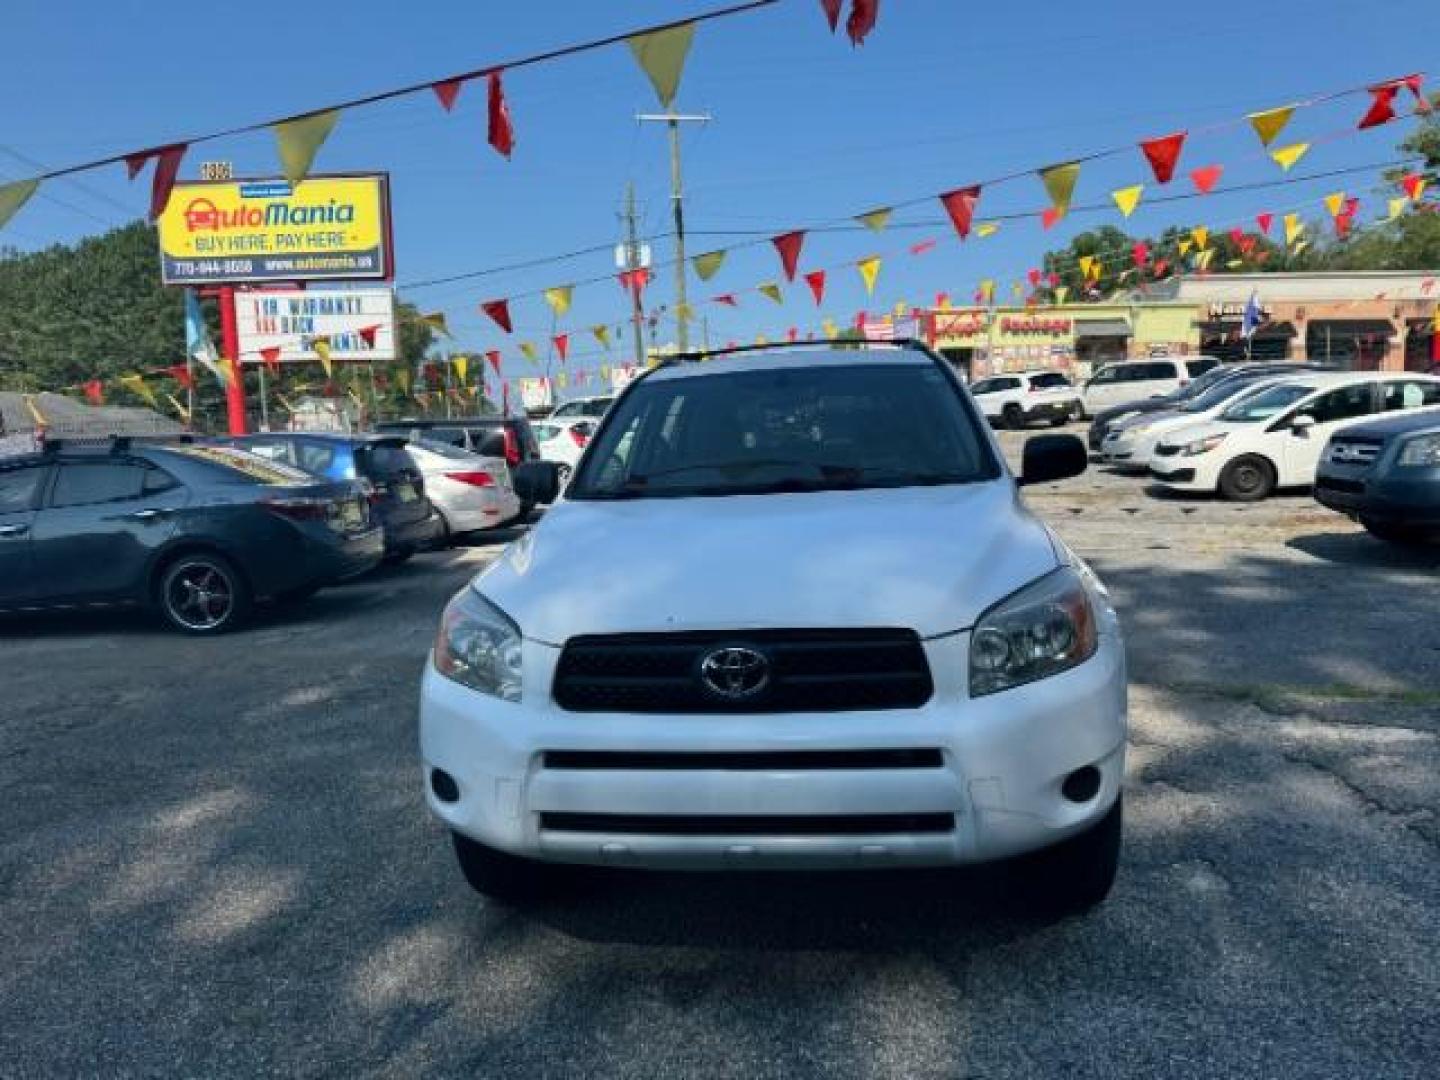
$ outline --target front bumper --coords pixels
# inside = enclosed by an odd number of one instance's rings
[[[1195,491],[1215,491],[1218,486],[1218,476],[1221,464],[1213,453],[1190,456],[1181,455],[1161,456],[1157,453],[1150,458],[1148,466],[1149,476],[1172,488]]]
[[[1322,464],[1313,489],[1315,499],[1328,508],[1353,517],[1364,517],[1387,523],[1440,527],[1440,468],[1396,469],[1375,473],[1369,470],[1341,470]]]
[[[524,657],[526,703],[508,704],[457,685],[427,665],[421,696],[420,735],[429,807],[448,827],[499,850],[546,861],[681,869],[936,866],[988,861],[1043,848],[1084,830],[1104,815],[1115,801],[1123,780],[1126,722],[1126,678],[1123,645],[1114,633],[1103,634],[1095,657],[1064,674],[987,697],[969,700],[965,684],[969,636],[963,633],[925,643],[936,692],[920,709],[814,714],[706,715],[578,714],[556,708],[547,695],[560,650],[526,641]],[[938,751],[938,759],[922,767],[591,767],[554,767],[546,752],[664,752],[690,754],[879,750]],[[894,830],[835,828],[707,829],[704,818],[804,818],[893,816]],[[1099,770],[1099,790],[1076,803],[1060,792],[1067,775],[1088,765]],[[432,769],[441,769],[457,781],[459,799],[441,803],[428,783]],[[650,827],[655,821],[701,819],[682,834]],[[946,827],[910,828],[910,824],[948,819]]]

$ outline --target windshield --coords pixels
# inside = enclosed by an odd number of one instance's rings
[[[572,499],[708,496],[967,483],[999,477],[999,467],[952,383],[936,366],[892,363],[761,370],[645,381],[623,398],[592,445],[566,495]]]
[[[427,452],[447,459],[461,461],[471,461],[475,457],[472,453],[446,442],[428,438],[424,438],[414,441],[413,445]]]
[[[1258,384],[1255,380],[1244,378],[1234,378],[1225,380],[1210,387],[1204,392],[1182,406],[1181,411],[1189,413],[1204,412],[1216,407],[1247,390],[1254,388]]]
[[[266,458],[242,449],[226,446],[187,445],[166,447],[167,452],[214,466],[222,466],[228,473],[227,478],[281,486],[307,485],[315,483],[314,477],[281,461]]]
[[[1311,393],[1315,388],[1301,384],[1290,383],[1277,385],[1252,396],[1244,397],[1222,413],[1219,419],[1232,422],[1259,422],[1272,418],[1290,405]]]

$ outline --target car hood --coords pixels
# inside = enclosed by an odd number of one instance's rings
[[[558,645],[575,635],[691,629],[817,627],[901,627],[928,637],[968,628],[995,602],[1060,565],[1048,531],[1025,509],[1009,480],[955,486],[818,493],[614,501],[562,501],[475,580],[475,588],[514,618],[527,638]]]
[[[1233,424],[1210,421],[1202,421],[1177,426],[1165,431],[1160,441],[1162,445],[1180,446],[1216,434],[1228,434],[1234,432],[1238,426]],[[1238,425],[1240,427],[1246,427],[1250,425]]]

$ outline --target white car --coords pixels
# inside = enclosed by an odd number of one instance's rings
[[[539,446],[542,459],[555,462],[559,466],[561,483],[567,482],[583,451],[598,424],[598,420],[588,419],[536,421],[531,425]]]
[[[1031,371],[996,375],[978,381],[970,386],[970,392],[988,420],[1006,428],[1018,429],[1035,420],[1046,421],[1058,426],[1080,415],[1083,409],[1080,394],[1065,375],[1053,371]]]
[[[1146,473],[1162,438],[1170,432],[1213,420],[1237,401],[1266,389],[1284,377],[1277,375],[1262,377],[1235,377],[1217,383],[1204,393],[1178,407],[1157,412],[1138,414],[1110,428],[1102,443],[1101,454],[1103,461],[1119,470]]]
[[[565,491],[539,524],[450,601],[420,689],[420,741],[428,806],[450,831],[465,878],[483,894],[521,899],[547,880],[544,863],[687,869],[874,868],[954,865],[1019,857],[1046,901],[1081,910],[1104,899],[1116,874],[1128,712],[1125,655],[1116,613],[1095,574],[1017,498],[1017,486],[1071,477],[1087,467],[1084,445],[1071,435],[1034,436],[1026,446],[1023,477],[1012,476],[984,419],[944,359],[915,345],[847,349],[793,347],[666,363],[638,378],[618,399]]]
[[[1171,358],[1115,362],[1099,367],[1085,384],[1081,393],[1085,415],[1090,418],[1111,407],[1167,394],[1188,384],[1190,380],[1219,364],[1214,358],[1201,356],[1187,359]]]
[[[582,419],[586,418],[596,420],[603,417],[615,399],[613,395],[599,396],[573,399],[556,407],[545,419],[555,421]]]
[[[521,504],[513,488],[509,468],[503,458],[483,456],[436,440],[413,440],[405,447],[424,475],[426,494],[444,522],[444,540],[449,540],[461,535],[497,527],[515,519],[521,513]]]
[[[1161,439],[1150,465],[1150,475],[1170,488],[1187,491],[1214,492],[1236,501],[1262,500],[1277,488],[1312,486],[1325,442],[1335,431],[1379,413],[1419,407],[1440,383],[1440,378],[1398,371],[1315,375],[1285,379],[1262,392],[1234,403],[1213,421],[1172,431]]]

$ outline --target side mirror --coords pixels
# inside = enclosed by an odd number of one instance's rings
[[[513,488],[522,502],[541,504],[549,504],[555,502],[560,492],[560,478],[559,467],[557,463],[545,461],[533,461],[520,464],[512,469]]]
[[[1088,466],[1088,456],[1085,444],[1075,435],[1041,435],[1030,438],[1025,444],[1023,450],[1022,472],[1018,482],[1021,487],[1065,479],[1082,474]]]
[[[1293,436],[1305,438],[1309,436],[1310,429],[1315,426],[1317,420],[1311,415],[1302,413],[1293,418],[1290,424],[1290,431]]]

